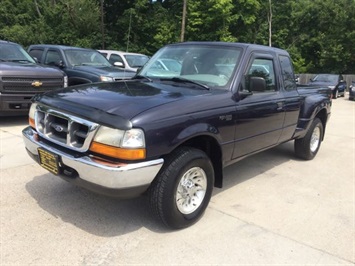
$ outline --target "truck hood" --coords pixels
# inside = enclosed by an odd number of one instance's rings
[[[152,108],[172,102],[182,100],[186,95],[193,96],[206,94],[210,94],[210,91],[199,88],[188,88],[154,82],[145,82],[134,80],[129,80],[110,83],[97,83],[74,86],[65,89],[49,92],[41,95],[37,95],[34,100],[55,108],[90,119],[91,121],[98,122],[113,126],[119,126],[123,129],[129,128],[130,124],[129,120],[141,113]]]
[[[124,77],[129,78],[133,77],[136,73],[135,71],[126,70],[114,67],[100,66],[75,66],[74,65],[73,70],[82,71],[86,73],[91,73],[97,75],[103,75],[115,78],[115,77],[120,78]]]
[[[63,72],[54,68],[49,67],[45,67],[38,64],[27,63],[25,64],[13,62],[0,62],[0,76],[18,76],[20,72],[21,77],[63,77]]]

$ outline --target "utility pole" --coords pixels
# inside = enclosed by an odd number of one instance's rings
[[[182,21],[181,36],[180,41],[183,42],[184,42],[185,28],[186,15],[187,5],[187,0],[183,0],[183,6]]]
[[[269,45],[271,48],[272,44],[272,5],[271,0],[269,0],[269,13],[268,17],[269,29]]]

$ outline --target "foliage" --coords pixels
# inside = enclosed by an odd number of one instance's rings
[[[2,0],[0,7],[0,39],[10,40],[21,44],[26,47],[31,44],[38,43],[60,44],[96,48],[102,48],[138,52],[150,55],[165,44],[179,42],[181,33],[183,0],[123,0],[22,0],[15,3],[11,0]],[[314,72],[355,73],[355,47],[351,42],[355,36],[355,0],[285,0],[279,1],[273,0],[271,6],[273,16],[271,41],[273,46],[288,50],[293,59],[296,72]],[[210,41],[245,42],[269,45],[269,22],[270,10],[269,1],[263,0],[211,0],[197,1],[187,0],[187,14],[184,41]]]

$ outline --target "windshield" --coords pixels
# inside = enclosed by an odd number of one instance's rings
[[[210,87],[225,87],[231,80],[232,74],[238,62],[241,52],[239,48],[223,46],[213,46],[190,44],[192,45],[172,46],[167,46],[158,51],[148,62],[138,74],[153,79],[155,78],[167,80],[167,79],[176,80],[175,77],[186,79],[206,85]]]
[[[132,67],[140,67],[144,66],[144,65],[149,59],[149,57],[145,55],[132,55],[128,54],[130,55],[124,55],[129,66]]]
[[[337,83],[338,81],[338,75],[332,74],[320,74],[314,77],[313,81],[323,82],[332,83]]]
[[[35,63],[34,59],[20,46],[15,44],[7,44],[1,43],[0,46],[0,61],[20,62],[21,63]]]
[[[71,50],[65,50],[64,52],[66,56],[69,63],[73,66],[89,65],[92,66],[112,66],[110,62],[101,54],[98,52],[94,50],[84,50],[75,49]]]

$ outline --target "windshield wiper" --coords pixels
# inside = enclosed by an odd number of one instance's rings
[[[152,79],[149,78],[145,76],[141,75],[136,75],[131,79],[146,79],[147,81],[152,82]]]
[[[175,82],[191,83],[192,84],[197,85],[207,90],[210,90],[210,88],[206,85],[199,82],[195,81],[180,77],[173,77],[169,79],[161,79],[164,80],[171,80]]]
[[[32,63],[32,62],[26,59],[15,59],[11,60],[8,61],[14,62],[27,63]]]

